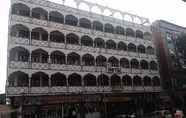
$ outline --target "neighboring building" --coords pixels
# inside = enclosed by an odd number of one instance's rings
[[[160,20],[153,23],[153,32],[156,46],[157,52],[159,58],[160,68],[160,73],[162,80],[163,86],[171,96],[176,96],[173,94],[176,94],[175,90],[181,89],[183,90],[186,85],[186,71],[185,69],[186,65],[184,56],[178,51],[178,36],[183,35],[181,34],[186,33],[186,28],[184,27],[179,26],[166,21]]]
[[[111,117],[117,114],[135,112],[139,114],[142,112],[150,112],[153,110],[158,109],[159,95],[161,91],[160,83],[160,78],[157,59],[154,45],[152,40],[151,31],[151,27],[143,25],[148,19],[95,4],[79,0],[74,1],[78,6],[84,3],[88,5],[93,12],[94,7],[100,8],[102,13],[110,9],[112,15],[121,13],[122,17],[129,17],[134,20],[138,19],[141,23],[129,22],[109,16],[100,15],[95,13],[84,11],[59,4],[54,3],[44,0],[12,0],[9,24],[8,55],[8,74],[6,88],[7,97],[13,106],[22,109],[22,118],[44,118],[44,117],[67,118],[73,115],[80,117],[99,117],[101,114],[104,117]]]

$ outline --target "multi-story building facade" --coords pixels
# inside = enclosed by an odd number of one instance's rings
[[[114,114],[144,111],[155,109],[158,100],[157,97],[161,90],[157,59],[154,45],[152,39],[150,26],[143,25],[148,19],[95,4],[80,0],[75,1],[77,8],[74,8],[54,3],[44,0],[11,0],[11,8],[9,26],[8,53],[8,70],[6,90],[6,94],[12,105],[21,109],[23,118],[49,117],[53,116],[58,117],[68,117],[75,115],[78,117],[86,117],[91,116],[97,117],[101,116],[106,117],[112,117]],[[83,3],[87,4],[91,10],[95,7],[100,8],[101,14],[106,10],[111,10],[112,16],[106,16],[86,11],[80,10],[78,6]],[[132,20],[138,18],[139,24],[122,20],[112,17],[115,14],[121,13],[122,18],[129,15]],[[148,106],[149,109],[142,109]]]
[[[185,93],[181,92],[181,94],[177,94],[179,90],[184,90],[185,92],[186,78],[186,69],[185,71],[186,63],[185,58],[182,53],[178,50],[179,45],[178,44],[179,38],[181,35],[186,33],[186,28],[177,25],[163,20],[158,20],[153,23],[153,32],[158,56],[160,64],[160,73],[162,80],[162,85],[172,98],[172,102],[173,101],[178,103],[175,103],[175,107],[185,106],[183,103],[179,102],[181,100],[182,102],[184,98],[179,99],[181,98],[178,97],[185,96]],[[186,96],[185,98],[186,101]]]

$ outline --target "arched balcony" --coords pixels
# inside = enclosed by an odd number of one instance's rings
[[[82,84],[81,75],[74,73],[70,75],[69,74],[68,81],[68,85],[71,86],[82,86]]]
[[[112,56],[112,58],[111,56],[108,60],[109,65],[112,67],[119,67],[119,60],[117,58]]]
[[[143,78],[144,86],[152,86],[152,82],[150,77],[146,76]]]
[[[136,33],[136,38],[144,39],[143,38],[143,32],[139,30],[137,30]]]
[[[65,75],[60,73],[56,73],[52,75],[51,76],[51,85],[52,87],[61,86],[67,86],[67,80]]]
[[[148,63],[146,60],[141,60],[140,63],[141,69],[147,70],[149,68]]]
[[[122,77],[122,81],[124,86],[132,86],[132,78],[128,75],[126,75]]]
[[[13,4],[11,8],[12,8],[11,12],[13,13],[11,14],[22,15],[20,16],[25,16],[29,17],[30,15],[30,9],[27,5],[20,3],[15,3],[17,4]]]
[[[115,29],[116,34],[123,35],[125,35],[125,31],[123,27],[119,26],[118,25]]]
[[[151,61],[150,64],[150,69],[153,70],[158,70],[158,66],[156,62],[155,61]]]
[[[89,66],[94,66],[95,64],[95,60],[93,56],[89,54],[86,54],[82,56],[82,65]]]
[[[31,55],[32,62],[39,63],[48,63],[48,53],[45,51],[41,49],[36,49],[38,50],[34,50]]]
[[[105,23],[104,30],[105,32],[110,33],[114,33],[114,28],[112,24],[107,23],[106,25]]]
[[[160,78],[156,76],[152,78],[153,86],[156,86],[154,87],[159,86],[160,86]]]
[[[127,45],[123,42],[120,41],[118,44],[118,50],[125,51],[127,51]]]
[[[64,18],[63,14],[60,13],[56,11],[51,11],[49,14],[49,21],[50,21],[58,23],[64,23]]]
[[[30,32],[28,28],[26,26],[19,24],[17,24],[11,27],[11,36],[16,37],[25,38],[29,39],[29,32]]]
[[[84,81],[84,86],[96,86],[97,85],[96,80],[96,76],[95,76],[91,74],[86,74],[88,75],[85,75],[83,79]]]
[[[10,61],[15,61],[28,62],[29,60],[29,51],[26,49],[22,47],[16,47],[10,50],[10,54],[9,57]]]
[[[136,59],[132,59],[130,63],[131,64],[131,68],[134,69],[139,69],[139,61]]]
[[[67,35],[66,38],[66,43],[68,44],[79,45],[79,38],[76,34],[72,33],[71,33]]]
[[[132,44],[134,43],[129,43],[128,46],[128,51],[131,52],[136,52],[136,45]]]
[[[100,75],[99,75],[97,79],[98,83],[98,86],[109,86],[109,77],[107,75],[103,74],[102,74]]]
[[[86,46],[93,47],[93,39],[90,37],[86,35],[84,36],[82,36],[81,39],[81,44],[82,46]]]
[[[67,64],[70,65],[80,65],[80,55],[74,52],[73,52],[67,55]]]
[[[142,86],[142,81],[141,77],[138,76],[134,76],[133,79],[133,86]]]
[[[81,18],[79,21],[79,23],[80,27],[87,28],[87,29],[91,29],[91,21],[85,18]]]
[[[145,32],[144,35],[144,39],[147,40],[151,40],[152,38],[151,34],[149,32]]]
[[[154,53],[154,48],[153,48],[150,46],[148,46],[147,49],[147,54],[153,55],[155,52]]]
[[[78,22],[78,18],[72,15],[66,15],[65,18],[65,24],[73,26],[77,26]]]
[[[16,71],[18,72],[11,73],[8,78],[8,81],[9,87],[28,87],[29,85],[29,79],[28,74],[25,73],[20,71]]]
[[[66,58],[65,54],[59,51],[55,51],[53,52],[52,52],[50,56],[51,60],[51,63],[54,64],[65,64],[66,62]]]
[[[116,49],[116,43],[112,40],[108,40],[106,43],[106,48],[109,49],[114,49],[112,50]]]
[[[121,86],[121,78],[116,74],[115,74],[111,76],[111,86]]]
[[[44,20],[48,20],[48,12],[45,10],[41,8],[37,7],[38,8],[33,8],[32,11],[32,17],[37,19]]]
[[[120,61],[120,66],[123,68],[129,68],[130,66],[129,60],[125,58],[121,58]]]
[[[48,41],[48,32],[45,30],[41,28],[36,28],[32,30],[31,37],[33,40],[47,41]]]
[[[97,21],[93,21],[93,28],[94,30],[103,31],[103,24],[101,22]]]
[[[126,31],[126,36],[135,37],[135,33],[133,29],[129,28],[127,28]]]
[[[138,53],[144,53],[142,54],[146,53],[145,46],[141,45],[139,45],[138,48]]]
[[[49,86],[49,79],[48,75],[42,72],[38,72],[33,74],[32,73],[31,82],[31,87],[44,87]]]
[[[96,66],[105,66],[107,61],[107,58],[101,55],[100,55],[96,57]]]
[[[58,31],[54,31],[50,33],[50,41],[52,42],[61,43],[65,43],[65,38],[64,34]]]
[[[94,46],[97,48],[105,48],[105,41],[101,38],[96,38],[94,41]]]

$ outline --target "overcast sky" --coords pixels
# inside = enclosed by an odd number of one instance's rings
[[[88,1],[100,4],[106,6],[116,9],[134,14],[145,17],[150,19],[151,22],[161,19],[174,23],[181,26],[185,26],[186,28],[186,14],[185,16],[186,8],[186,3],[182,2],[182,0],[86,0]],[[10,0],[1,0],[0,9],[0,57],[0,93],[4,92],[5,85],[6,79],[6,74],[7,68],[6,70],[7,56],[7,45],[8,37],[7,39],[8,33],[8,17],[10,4]],[[50,0],[58,3],[62,1],[63,0]],[[70,3],[71,0],[65,0]]]

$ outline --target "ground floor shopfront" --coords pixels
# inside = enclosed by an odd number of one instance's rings
[[[19,107],[21,110],[21,114],[22,118],[107,118],[115,116],[119,114],[127,114],[134,113],[138,115],[142,115],[153,111],[159,109],[159,102],[160,104],[159,97],[159,93],[136,93],[120,94],[108,93],[106,94],[92,94],[87,95],[83,94],[79,95],[60,95],[40,96],[36,96],[28,97],[24,96],[11,98],[12,102],[12,103],[15,107]]]

